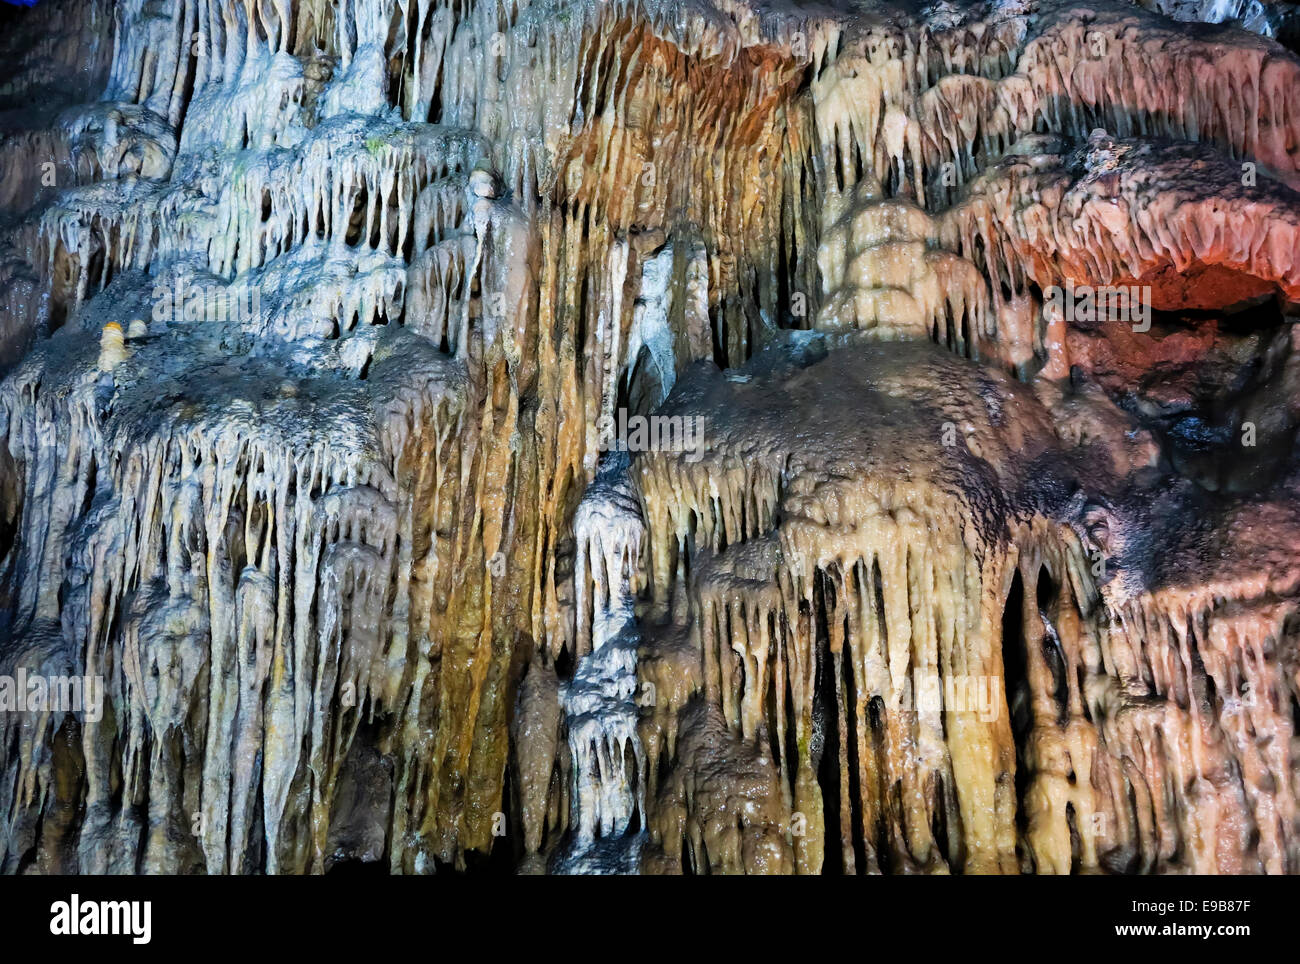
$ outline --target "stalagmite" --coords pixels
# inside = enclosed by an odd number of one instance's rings
[[[576,569],[579,662],[563,696],[566,729],[573,770],[573,841],[558,867],[563,873],[634,872],[641,842],[632,831],[633,820],[645,823],[646,757],[637,727],[637,656],[640,639],[633,607],[644,524],[627,475],[627,456],[610,456],[584,497],[574,521],[578,563]],[[585,586],[592,587],[589,604]]]
[[[100,371],[106,373],[112,373],[127,357],[127,350],[125,344],[125,337],[119,323],[111,322],[103,327],[100,342],[100,352],[97,366]]]

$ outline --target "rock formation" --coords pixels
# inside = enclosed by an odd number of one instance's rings
[[[0,872],[309,873],[375,868],[396,873],[1300,873],[1300,327],[1300,22],[1292,4],[1027,0],[798,4],[766,0],[47,0],[0,16]]]

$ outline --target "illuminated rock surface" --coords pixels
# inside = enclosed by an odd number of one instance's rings
[[[0,872],[300,873],[372,867],[399,873],[1300,872],[1300,457],[1300,337],[1300,67],[1290,4],[1025,0],[929,4],[433,0],[50,0],[0,17],[0,675],[102,677],[103,712],[0,711]]]

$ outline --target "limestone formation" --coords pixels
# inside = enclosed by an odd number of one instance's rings
[[[317,874],[364,866],[399,873],[1300,873],[1300,102],[1300,22],[1291,3],[1174,0],[955,0],[809,5],[773,0],[45,0],[0,15],[0,872]]]

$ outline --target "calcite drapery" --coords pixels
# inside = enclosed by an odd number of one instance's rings
[[[526,869],[686,871],[1300,870],[1296,820],[1296,341],[1279,309],[1296,298],[1300,66],[1281,4],[1246,13],[1245,26],[1189,29],[1177,20],[1224,20],[1223,5],[1022,0],[815,11],[769,2],[325,0],[48,1],[14,19],[0,90],[0,365],[0,671],[103,676],[108,696],[102,720],[47,712],[0,717],[0,866],[5,870],[297,872],[362,860],[409,873],[522,861]],[[1078,285],[1145,285],[1157,312],[1149,332],[1053,313],[1047,289]],[[703,420],[703,449],[602,452],[617,414]]]

